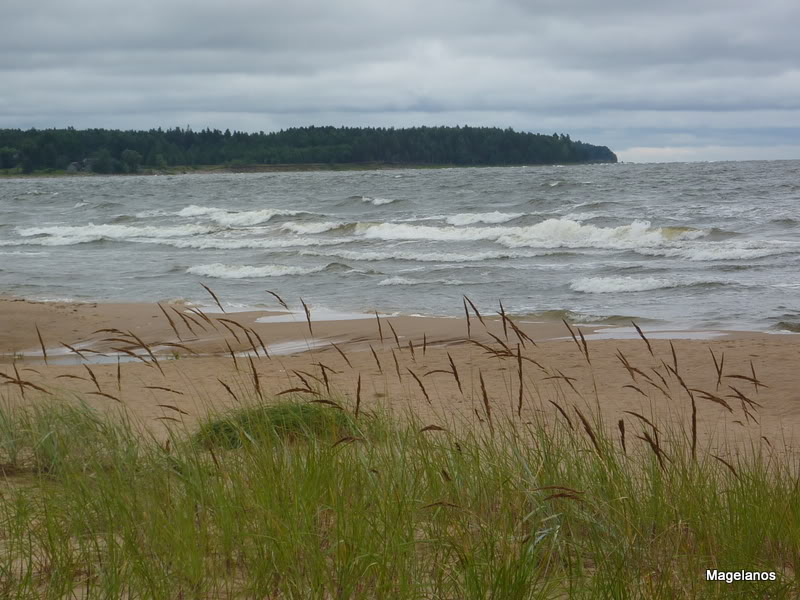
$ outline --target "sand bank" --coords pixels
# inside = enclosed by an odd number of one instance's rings
[[[580,326],[587,343],[574,342],[564,323],[514,321],[519,333],[497,316],[471,317],[468,331],[466,318],[389,317],[375,318],[315,321],[313,305],[311,327],[303,315],[276,311],[199,314],[180,304],[161,304],[170,318],[155,304],[46,303],[8,298],[0,300],[0,373],[5,374],[2,395],[9,401],[27,401],[46,393],[11,380],[23,380],[57,397],[77,393],[92,405],[110,409],[121,408],[157,432],[177,419],[191,426],[208,411],[298,388],[308,388],[307,399],[330,397],[343,404],[356,402],[359,377],[363,410],[382,405],[400,413],[410,411],[430,424],[445,424],[454,419],[488,422],[484,390],[492,420],[514,417],[524,421],[543,415],[581,425],[576,412],[599,411],[610,430],[623,418],[635,435],[643,424],[631,411],[669,423],[687,423],[691,412],[690,390],[696,401],[698,429],[702,440],[716,438],[741,442],[764,437],[776,444],[793,440],[800,431],[800,379],[795,368],[800,358],[800,336],[721,331],[709,339],[694,339],[682,332],[659,332],[645,341],[622,330],[622,339],[608,339],[610,330]],[[44,363],[37,326],[48,354],[48,364]],[[138,343],[137,338],[153,352],[157,362]],[[522,406],[520,411],[520,362],[522,366]]]

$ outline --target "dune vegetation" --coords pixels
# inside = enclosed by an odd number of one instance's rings
[[[606,423],[598,412],[565,396],[541,399],[558,409],[524,419],[495,405],[505,390],[478,390],[479,420],[468,426],[443,413],[435,422],[362,405],[360,394],[349,397],[315,384],[268,399],[246,373],[230,391],[238,406],[222,411],[212,407],[199,425],[184,423],[181,409],[167,405],[166,434],[147,429],[120,410],[98,412],[75,397],[34,396],[38,390],[27,388],[27,401],[19,402],[25,383],[18,372],[3,385],[0,429],[0,598],[60,598],[304,598],[556,599],[567,598],[795,598],[800,592],[800,495],[797,456],[777,443],[758,438],[747,448],[728,448],[698,439],[692,422],[654,422],[649,415],[631,413],[625,421]],[[706,570],[772,572],[774,581],[706,581]],[[757,396],[742,393],[743,418],[754,418],[758,410]],[[536,402],[527,392],[502,403]],[[757,392],[766,382],[740,375]],[[726,400],[705,398],[695,389],[691,402]],[[672,378],[681,379],[677,357]]]

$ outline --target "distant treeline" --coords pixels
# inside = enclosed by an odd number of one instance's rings
[[[49,169],[106,173],[137,172],[141,167],[160,168],[175,166],[287,164],[310,164],[380,163],[422,165],[523,165],[585,162],[590,161],[617,162],[617,157],[609,148],[571,140],[567,134],[543,135],[490,127],[420,127],[406,128],[314,127],[289,128],[273,133],[248,133],[206,129],[201,131],[178,128],[164,130],[130,131],[99,129],[0,129],[0,169],[20,169],[23,173]]]

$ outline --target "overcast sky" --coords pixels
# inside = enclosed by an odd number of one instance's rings
[[[171,0],[124,2],[105,0],[5,2],[0,13],[0,127],[76,127],[141,128],[183,126],[264,131],[303,125],[485,125],[548,133],[569,133],[572,138],[608,146],[626,161],[800,158],[800,0],[675,0],[656,2],[641,0],[405,0],[390,3],[377,0]]]

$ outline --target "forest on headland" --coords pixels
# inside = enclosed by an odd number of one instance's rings
[[[609,148],[572,140],[568,135],[555,133],[551,135],[530,133],[492,127],[428,127],[394,128],[311,126],[257,133],[212,129],[194,131],[190,128],[154,129],[147,131],[100,129],[0,129],[0,171],[25,173],[51,171],[108,173],[129,173],[174,167],[273,165],[337,165],[358,164],[483,166],[555,164],[589,162],[617,162],[617,157]]]

